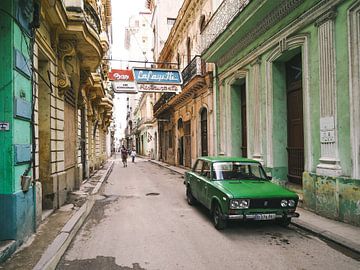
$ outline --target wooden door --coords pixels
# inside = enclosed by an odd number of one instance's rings
[[[201,155],[204,156],[208,156],[208,141],[207,122],[207,109],[204,108],[201,112],[201,136]]]
[[[185,166],[190,168],[191,166],[191,125],[190,121],[186,121],[185,123],[184,121],[184,138],[185,162]]]
[[[241,149],[242,157],[247,157],[247,120],[246,111],[247,107],[246,100],[246,86],[245,84],[241,84],[240,86],[241,106]]]
[[[302,71],[301,54],[298,54],[287,62],[286,65],[287,109],[287,124],[288,140],[287,144],[288,158],[288,180],[293,183],[302,184],[302,174],[304,170],[304,143],[303,120],[303,110],[302,87]]]

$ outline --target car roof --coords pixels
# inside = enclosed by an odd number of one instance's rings
[[[222,156],[205,156],[197,158],[199,159],[211,162],[246,162],[255,163],[259,163],[258,161],[251,159],[240,157]]]

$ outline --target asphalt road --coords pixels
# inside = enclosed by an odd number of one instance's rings
[[[163,270],[184,269],[216,269],[319,269],[360,269],[360,262],[314,236],[295,227],[284,228],[272,223],[231,223],[225,231],[217,231],[213,226],[208,212],[201,206],[192,207],[187,204],[183,182],[183,177],[148,161],[138,159],[136,163],[129,162],[125,169],[118,159],[115,164],[113,171],[103,189],[89,217],[58,265],[57,269],[75,270],[110,269],[159,269]]]

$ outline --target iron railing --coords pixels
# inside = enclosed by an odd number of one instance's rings
[[[201,48],[203,52],[210,47],[210,46],[221,34],[239,13],[241,13],[244,8],[249,4],[251,0],[224,0],[205,27],[201,34]]]
[[[84,5],[84,14],[86,22],[94,29],[97,34],[100,34],[101,30],[101,26],[99,17],[98,15],[92,6],[86,3]]]
[[[205,61],[202,60],[200,56],[196,55],[192,60],[183,70],[182,72],[183,84],[184,86],[189,82],[196,76],[203,76],[205,75],[206,67]]]
[[[158,101],[154,104],[153,109],[154,114],[159,110],[161,106],[168,102],[174,95],[175,97],[175,93],[166,93],[162,94]]]

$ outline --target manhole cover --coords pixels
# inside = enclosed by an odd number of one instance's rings
[[[160,193],[152,192],[151,193],[147,193],[146,196],[156,196],[160,195]]]

